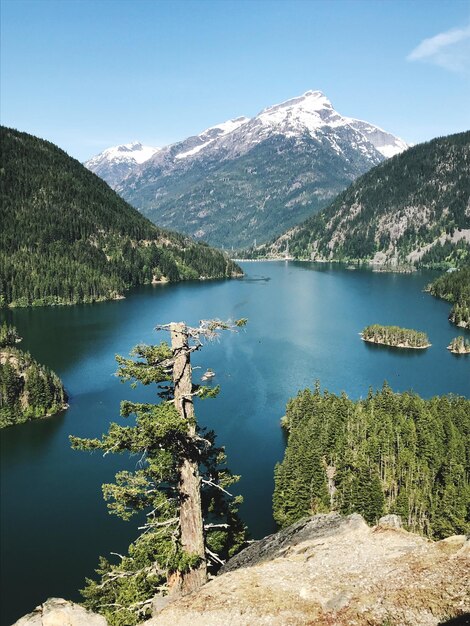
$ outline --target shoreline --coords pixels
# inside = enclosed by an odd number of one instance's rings
[[[231,260],[238,263],[257,262],[284,262],[293,261],[301,263],[337,264],[343,264],[348,269],[354,269],[365,268],[378,273],[389,273],[410,274],[421,270],[414,266],[396,266],[396,267],[385,264],[379,264],[368,261],[350,261],[334,259],[297,259],[292,257],[286,258],[279,257],[281,258],[259,258],[253,259],[231,258]]]
[[[433,345],[430,343],[423,346],[412,346],[400,344],[394,344],[388,343],[381,341],[376,341],[372,339],[367,339],[362,336],[362,333],[359,333],[363,341],[369,343],[377,345],[383,345],[389,347],[397,348],[402,349],[416,349],[414,350],[427,349]]]
[[[60,406],[56,411],[47,413],[43,415],[36,417],[29,417],[23,420],[3,426],[0,427],[0,431],[14,427],[17,427],[28,423],[50,419],[56,416],[60,413],[70,408],[70,405],[67,401],[65,404]]]
[[[229,276],[211,276],[207,277],[201,276],[197,278],[172,281],[167,279],[155,281],[154,280],[126,288],[123,294],[117,294],[110,296],[100,296],[95,299],[90,301],[72,302],[68,301],[32,303],[28,304],[17,304],[13,301],[0,307],[0,311],[2,308],[11,310],[26,309],[31,309],[45,307],[64,307],[82,305],[92,305],[107,302],[111,302],[123,300],[127,298],[127,294],[136,288],[148,286],[156,286],[171,285],[183,283],[212,281],[225,280],[237,280],[244,277],[245,273],[233,273]]]

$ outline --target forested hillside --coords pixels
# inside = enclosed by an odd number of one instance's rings
[[[385,513],[395,513],[401,515],[407,529],[439,539],[454,534],[468,533],[470,529],[470,401],[462,397],[444,396],[425,400],[412,393],[394,393],[385,383],[382,390],[370,393],[365,400],[353,401],[344,394],[338,396],[319,389],[301,391],[296,398],[289,401],[283,423],[289,434],[284,460],[275,468],[274,517],[283,528],[306,515],[334,510],[344,513],[360,512],[369,523],[374,523]]]
[[[456,265],[470,257],[470,132],[464,132],[417,145],[375,167],[355,181],[326,208],[270,244],[251,251],[255,257],[283,253],[289,241],[289,254],[297,258],[345,260],[372,260],[378,263],[409,263],[435,266],[444,263]]]
[[[466,265],[457,271],[444,274],[431,283],[428,287],[428,291],[433,295],[454,303],[448,319],[460,327],[470,328],[470,265]]]
[[[2,227],[0,234],[0,303],[17,306],[90,302],[118,297],[129,287],[163,279],[173,281],[188,279],[229,277],[242,271],[223,254],[203,244],[196,244],[186,237],[159,229],[126,203],[100,179],[81,164],[51,143],[18,131],[1,127],[0,216]]]
[[[62,383],[57,375],[46,367],[37,363],[30,355],[17,348],[16,344],[21,341],[14,327],[4,324],[0,328],[0,428],[24,422],[28,420],[42,417],[56,413],[65,407],[67,398]]]

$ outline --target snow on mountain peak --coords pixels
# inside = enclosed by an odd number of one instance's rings
[[[176,154],[175,159],[179,160],[184,159],[190,156],[193,156],[210,145],[216,140],[232,132],[250,120],[250,118],[243,116],[241,116],[216,125],[208,128],[196,137],[201,142],[189,150],[187,150]]]
[[[127,144],[120,145],[105,151],[110,158],[119,157],[132,158],[136,163],[140,164],[144,162],[161,149],[149,146],[144,146],[140,141],[134,141]]]
[[[374,125],[363,121],[343,116],[334,109],[330,101],[323,92],[316,90],[310,90],[299,96],[266,108],[254,119],[265,129],[264,133],[272,129],[287,136],[294,136],[308,132],[312,137],[328,128],[334,131],[340,128],[349,129],[360,133],[365,141],[372,146],[386,158],[393,156],[405,150],[408,146],[404,141]],[[363,145],[364,150],[370,149]]]
[[[137,141],[110,148],[85,163],[88,168],[104,178],[113,187],[119,186],[124,179],[132,174],[145,176],[144,172],[155,170],[166,175],[177,169],[182,171],[192,167],[193,163],[209,159],[213,162],[238,158],[273,136],[293,139],[300,144],[308,137],[325,145],[329,144],[335,153],[344,155],[344,149],[351,148],[369,159],[371,166],[408,148],[405,142],[378,127],[363,121],[346,117],[338,113],[324,93],[318,90],[309,90],[301,95],[268,107],[252,118],[238,117],[210,127],[198,134],[169,145],[161,149],[144,146]]]
[[[129,143],[111,147],[86,161],[84,164],[89,170],[101,177],[113,188],[137,167],[150,159],[150,158],[161,149],[147,146],[138,141],[133,141]]]
[[[153,156],[160,148],[145,146],[139,141],[133,141],[129,143],[111,147],[87,161],[85,164],[87,167],[96,165],[100,163],[113,161],[132,162],[139,164],[143,163]]]
[[[255,118],[264,125],[280,127],[284,133],[287,129],[288,134],[295,134],[307,130],[312,133],[321,127],[327,125],[334,125],[342,118],[336,112],[328,98],[320,91],[316,91],[310,90],[299,96],[266,108]]]
[[[321,91],[316,91],[310,90],[299,96],[287,100],[277,104],[269,106],[261,111],[260,115],[273,111],[301,109],[311,111],[318,111],[327,108],[332,108],[331,102],[328,99]]]
[[[219,136],[222,134],[226,134],[236,129],[248,121],[250,118],[243,116],[236,118],[232,119],[220,124],[210,127],[201,134],[204,135],[209,131],[214,130],[220,130]]]

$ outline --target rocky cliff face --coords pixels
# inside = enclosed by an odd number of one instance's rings
[[[345,517],[331,513],[307,518],[278,533],[255,542],[225,565],[220,575],[194,593],[166,604],[167,599],[156,599],[154,617],[144,626],[427,626],[463,626],[470,623],[470,540],[464,536],[455,536],[436,543],[402,530],[397,516],[386,516],[377,527],[370,528],[361,516],[356,514]],[[85,616],[76,614],[75,620],[53,621],[54,615],[61,617],[64,606],[59,603],[54,614],[49,611],[58,600],[51,600],[17,622],[15,626],[81,626],[86,623],[95,626],[105,625],[104,618]],[[77,611],[77,606],[67,602],[70,611]]]

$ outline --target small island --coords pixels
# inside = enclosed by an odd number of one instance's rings
[[[459,355],[464,354],[470,354],[470,341],[462,336],[458,336],[452,340],[447,349],[451,351],[451,353]]]
[[[360,334],[362,339],[367,342],[384,345],[392,347],[408,349],[424,349],[432,346],[426,333],[416,330],[403,328],[396,326],[383,326],[378,324],[374,324],[366,327]]]
[[[0,428],[22,423],[29,420],[49,416],[67,408],[67,396],[62,383],[58,376],[46,367],[36,362],[29,353],[15,347],[21,340],[15,328],[4,323],[0,328]]]

